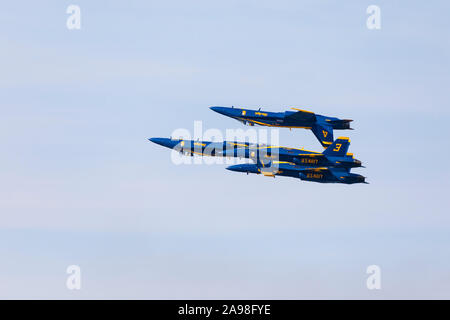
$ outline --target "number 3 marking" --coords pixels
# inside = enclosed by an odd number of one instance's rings
[[[343,144],[338,144],[340,143],[336,144],[335,150],[334,148],[333,151],[339,151],[342,145]]]

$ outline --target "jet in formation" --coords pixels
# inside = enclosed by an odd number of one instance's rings
[[[348,137],[339,137],[321,153],[302,149],[274,146],[244,142],[235,142],[231,141],[217,142],[164,138],[149,138],[150,141],[160,145],[177,151],[183,154],[188,155],[227,157],[234,157],[250,159],[253,163],[240,164],[227,167],[226,169],[237,172],[260,174],[270,177],[283,176],[298,178],[302,180],[323,183],[341,183],[345,184],[366,183],[364,176],[349,172],[353,168],[362,167],[361,161],[355,159],[352,153],[348,153],[350,142]]]
[[[295,108],[291,108],[296,111],[272,112],[239,108],[231,107],[214,106],[209,108],[223,115],[230,117],[250,126],[256,125],[276,127],[295,128],[303,128],[311,130],[325,149],[333,143],[333,130],[337,130],[350,129],[350,123],[352,120],[320,115],[312,112]]]

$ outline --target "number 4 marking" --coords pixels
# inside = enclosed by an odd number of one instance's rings
[[[323,135],[326,139],[328,132],[327,131],[323,130],[322,133],[323,131]]]

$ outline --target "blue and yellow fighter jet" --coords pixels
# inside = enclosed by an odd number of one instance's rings
[[[341,130],[344,129],[350,129],[350,122],[354,120],[342,119],[320,115],[312,112],[295,108],[291,108],[296,111],[274,112],[269,112],[258,110],[254,110],[230,107],[213,106],[209,108],[221,114],[235,119],[247,125],[251,126],[255,125],[279,127],[292,128],[300,128],[311,129],[316,137],[325,149],[333,143],[333,129]]]
[[[321,153],[301,149],[253,144],[246,142],[232,142],[228,141],[220,142],[199,141],[167,138],[149,138],[150,141],[188,155],[231,157],[237,157],[251,159],[254,163],[234,165],[226,168],[230,170],[240,172],[262,174],[266,176],[274,177],[278,175],[299,178],[303,180],[324,183],[343,183],[347,184],[360,183],[366,183],[363,175],[350,173],[351,168],[362,167],[361,161],[355,159],[351,153],[347,153],[351,141],[345,137],[340,137]]]

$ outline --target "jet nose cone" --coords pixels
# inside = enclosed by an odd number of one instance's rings
[[[227,107],[213,106],[211,107],[210,108],[210,109],[216,112],[224,115],[228,115],[230,114],[229,109],[231,109]]]
[[[227,170],[238,172],[242,172],[242,171],[239,165],[232,165],[234,166],[230,166],[226,167],[226,171]]]
[[[165,138],[160,138],[155,137],[147,139],[152,142],[160,145],[165,146],[167,147],[169,144],[169,139]]]
[[[237,172],[252,173],[258,173],[258,169],[256,165],[254,164],[240,164],[236,165],[233,165],[226,168],[228,170]]]
[[[157,144],[161,144],[162,142],[162,138],[157,138],[154,137],[147,139],[152,142]]]
[[[173,149],[177,147],[180,142],[184,143],[182,141],[182,140],[177,139],[161,138],[149,138],[148,140],[159,145],[169,148]]]

